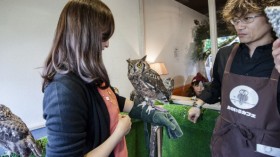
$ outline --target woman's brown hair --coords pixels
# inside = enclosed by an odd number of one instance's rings
[[[102,59],[102,43],[108,40],[113,34],[115,27],[113,15],[108,7],[100,0],[70,0],[65,6],[62,11],[58,22],[52,47],[44,65],[42,76],[43,80],[42,90],[52,81],[54,76],[56,73],[65,74],[72,72],[88,83],[93,83],[100,87],[106,88],[110,85],[110,81]]]

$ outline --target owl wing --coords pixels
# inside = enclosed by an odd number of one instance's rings
[[[35,156],[41,156],[41,150],[36,144],[35,140],[26,125],[20,118],[15,115],[12,114],[7,120],[1,120],[0,123],[0,142],[4,147],[10,151],[25,157],[29,156],[32,151]]]
[[[167,99],[168,101],[169,95],[167,89],[166,89],[160,76],[158,73],[151,69],[149,69],[145,71],[141,77],[142,80],[149,86],[151,90],[153,90],[159,94],[163,94],[165,98],[157,98],[162,100],[164,99]]]

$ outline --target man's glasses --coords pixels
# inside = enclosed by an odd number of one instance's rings
[[[231,19],[230,21],[232,25],[236,25],[240,22],[242,22],[244,24],[248,24],[253,22],[256,17],[260,17],[264,15],[260,14],[259,15],[251,16],[247,16],[243,18],[240,19],[238,18]]]

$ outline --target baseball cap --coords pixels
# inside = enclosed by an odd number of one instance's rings
[[[205,83],[203,82],[208,82],[208,80],[199,72],[195,75],[197,76],[194,76],[191,82],[193,84],[199,84],[199,82]]]

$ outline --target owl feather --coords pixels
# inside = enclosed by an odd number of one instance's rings
[[[165,109],[160,107],[155,106],[153,102],[154,100],[158,100],[164,103],[168,101],[169,101],[170,96],[171,92],[165,87],[172,83],[172,81],[167,81],[164,83],[161,78],[159,74],[157,72],[150,68],[149,64],[146,61],[146,56],[144,56],[144,57],[140,59],[133,60],[127,59],[128,65],[128,77],[130,81],[134,88],[134,89],[131,94],[131,99],[138,104],[142,104],[139,102],[147,101],[147,103],[151,109],[156,109],[165,112],[169,112]],[[150,144],[147,144],[147,148],[150,149],[150,156],[154,156],[154,154],[156,147],[155,145],[156,141],[156,132],[159,127],[155,125],[151,124],[151,136],[149,139],[149,130],[147,124],[148,123],[144,123],[144,128],[146,140],[150,142]],[[174,88],[170,88],[168,89],[172,89]]]
[[[23,157],[28,157],[32,153],[36,156],[40,156],[42,155],[42,151],[40,147],[36,145],[35,139],[34,138],[26,125],[19,117],[12,113],[10,109],[4,105],[0,104],[0,145],[6,149],[11,152],[13,152]]]
[[[147,69],[139,79],[144,81],[147,86],[148,89],[152,91],[151,92],[145,93],[142,94],[145,96],[153,99],[157,99],[163,101],[168,101],[169,97],[169,94],[163,83],[162,79],[161,79],[159,74],[153,70],[151,69]]]
[[[146,56],[142,57],[144,58],[132,60],[129,59],[127,60],[128,64],[128,77],[134,88],[135,89],[134,94],[135,95],[139,96],[146,99],[147,98],[151,100],[158,100],[164,102],[165,102],[169,101],[171,92],[167,89],[160,76],[157,72],[150,68],[149,64],[146,61]]]

